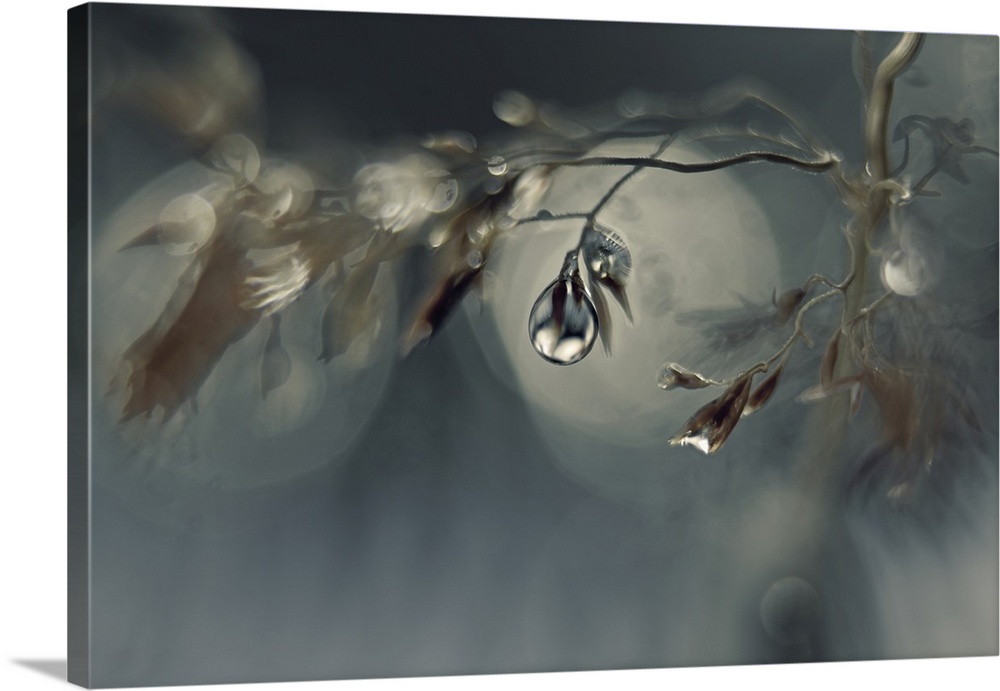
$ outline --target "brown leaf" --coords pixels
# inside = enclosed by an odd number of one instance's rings
[[[326,363],[347,351],[351,345],[366,329],[373,316],[370,306],[371,294],[379,268],[378,263],[364,261],[352,269],[343,283],[333,294],[328,302],[323,314],[321,328],[322,348],[319,359]]]
[[[742,415],[745,416],[749,415],[763,407],[770,399],[776,390],[784,367],[784,361],[773,373],[772,373],[765,378],[750,395],[747,403],[743,410]]]
[[[726,441],[738,422],[749,399],[752,375],[745,374],[738,377],[724,394],[700,408],[670,440],[671,445],[693,445],[707,455],[715,453]]]
[[[598,318],[598,332],[606,355],[611,356],[612,352],[612,341],[613,327],[608,303],[602,291],[601,285],[591,278],[590,285],[591,289],[590,296],[594,305]]]
[[[242,307],[250,297],[245,281],[248,267],[242,250],[223,237],[212,244],[203,268],[189,296],[175,316],[172,300],[156,323],[132,344],[122,358],[131,368],[126,384],[127,396],[121,416],[122,422],[139,415],[151,416],[156,407],[163,409],[165,421],[174,415],[181,404],[193,398],[228,347],[245,336],[257,322],[260,316],[257,311]],[[187,291],[182,284],[177,291]]]
[[[834,371],[837,363],[839,352],[839,345],[841,332],[838,328],[833,334],[825,349],[820,366],[820,382],[822,386],[828,387],[833,380]]]
[[[884,438],[894,446],[904,450],[908,449],[916,435],[919,425],[920,412],[915,388],[912,381],[901,371],[893,369],[878,369],[870,367],[861,372],[861,380],[872,394],[880,410],[882,418],[882,431]]]
[[[712,385],[712,382],[697,373],[688,370],[675,363],[667,363],[661,369],[657,379],[658,385],[665,390],[670,390],[678,387],[691,390],[705,388]]]

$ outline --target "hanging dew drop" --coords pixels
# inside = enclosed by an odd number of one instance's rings
[[[545,288],[532,307],[529,317],[528,331],[532,346],[539,355],[550,362],[560,365],[569,365],[581,361],[593,348],[598,332],[598,316],[594,305],[585,290],[576,265],[575,251],[567,257],[567,261],[559,277]]]

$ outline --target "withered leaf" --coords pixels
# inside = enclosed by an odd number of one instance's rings
[[[606,355],[611,356],[612,352],[612,339],[613,327],[608,302],[604,295],[600,284],[591,279],[590,284],[591,289],[590,295],[598,316],[598,332]]]
[[[326,363],[347,351],[351,345],[365,330],[373,316],[370,307],[371,292],[377,276],[379,263],[364,261],[351,269],[343,284],[335,291],[328,302],[323,314],[321,328],[322,348],[318,359]]]
[[[747,416],[763,407],[770,399],[776,390],[782,374],[785,362],[782,362],[782,364],[764,379],[752,392],[749,397],[746,405],[743,410],[742,415]]]
[[[251,296],[245,282],[248,268],[242,249],[234,245],[223,236],[212,243],[203,268],[188,298],[175,317],[159,320],[130,346],[121,359],[132,368],[126,383],[127,395],[121,417],[122,423],[138,415],[151,416],[156,408],[164,410],[164,421],[170,419],[184,402],[192,399],[228,347],[245,336],[258,321],[259,313],[243,306]],[[180,285],[178,291],[188,292],[186,285]]]
[[[706,454],[713,454],[725,443],[738,422],[747,403],[750,393],[752,375],[744,374],[737,378],[724,394],[700,408],[670,440],[671,445],[692,445]]]
[[[665,390],[670,390],[678,387],[691,390],[705,388],[712,385],[712,382],[699,374],[688,370],[675,363],[667,363],[661,369],[658,375],[657,380],[659,387]]]

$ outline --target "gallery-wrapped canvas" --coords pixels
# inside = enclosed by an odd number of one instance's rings
[[[109,687],[998,655],[998,38],[984,36],[99,4],[69,11],[69,431],[69,677],[80,686]]]

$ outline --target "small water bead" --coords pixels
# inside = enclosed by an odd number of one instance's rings
[[[429,201],[425,204],[425,208],[432,213],[440,213],[449,209],[454,205],[458,198],[459,186],[457,180],[450,178],[436,185]]]
[[[470,268],[477,269],[481,267],[484,262],[484,256],[479,250],[473,249],[466,254],[466,261]]]
[[[499,156],[493,156],[487,159],[487,168],[490,174],[497,177],[502,176],[507,172],[508,166],[507,162],[503,157],[498,155]]]
[[[542,230],[552,229],[555,218],[554,214],[547,209],[540,209],[532,216]]]
[[[571,253],[572,263],[569,257],[560,276],[543,290],[531,309],[528,326],[529,338],[535,351],[547,361],[560,365],[569,365],[580,361],[592,350],[598,333],[598,316],[592,301],[586,292],[576,265],[575,253]]]

